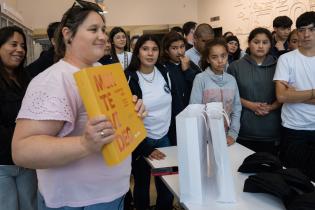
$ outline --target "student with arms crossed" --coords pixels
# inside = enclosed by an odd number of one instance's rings
[[[295,167],[300,169],[314,181],[315,179],[315,167],[314,163],[315,159],[315,67],[315,11],[304,13],[297,18],[296,25],[298,35],[299,43],[298,49],[285,54],[280,57],[278,62],[274,79],[276,86],[276,94],[279,101],[283,103],[282,112],[281,110],[282,125],[284,128],[284,136],[281,148],[281,158],[284,162],[286,167]]]

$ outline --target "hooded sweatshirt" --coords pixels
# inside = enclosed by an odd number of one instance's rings
[[[276,100],[275,89],[275,85],[273,81],[276,65],[276,60],[272,56],[268,55],[260,66],[248,55],[246,55],[241,59],[234,62],[228,67],[228,72],[235,77],[239,89],[240,97],[253,102],[263,102],[271,104]],[[280,140],[280,130],[281,126],[280,109],[275,110],[264,116],[258,116],[251,110],[243,106],[241,118],[241,126],[239,134],[239,137],[245,140],[262,141],[273,141]]]
[[[228,127],[227,135],[232,137],[235,141],[238,136],[240,125],[240,119],[242,106],[241,105],[239,93],[236,81],[232,76],[224,72],[222,75],[217,75],[208,67],[205,71],[197,75],[196,76],[194,81],[190,99],[190,104],[206,104],[212,102],[222,102],[224,110],[225,110],[230,118],[231,123],[229,129]]]

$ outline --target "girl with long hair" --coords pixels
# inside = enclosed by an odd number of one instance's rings
[[[156,148],[170,146],[170,141],[168,137],[168,133],[171,120],[172,100],[171,87],[172,87],[168,70],[158,63],[160,51],[159,41],[152,35],[142,35],[136,43],[131,62],[125,72],[132,93],[142,99],[148,113],[148,115],[144,120],[144,124],[147,130],[147,137],[137,148],[133,153],[132,170],[135,182],[134,189],[134,202],[137,210],[146,210],[149,206],[150,198],[149,194],[151,172],[151,168],[144,158],[161,160],[166,156]],[[155,177],[155,182],[157,193],[156,210],[172,210],[173,196],[159,177]]]
[[[130,52],[128,52],[128,47],[129,43],[127,34],[123,28],[119,27],[114,27],[110,32],[110,39],[112,47],[111,50],[112,57],[114,62],[118,62],[121,63],[123,69],[125,70],[128,66],[130,64],[132,53]]]

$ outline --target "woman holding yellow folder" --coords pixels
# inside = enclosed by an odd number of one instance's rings
[[[76,0],[72,7],[63,15],[56,38],[56,50],[60,60],[33,79],[26,92],[21,109],[17,118],[17,123],[13,139],[13,159],[17,165],[37,169],[37,173],[39,185],[39,209],[77,209],[97,209],[108,210],[117,209],[122,210],[124,195],[129,190],[130,164],[131,158],[127,158],[120,165],[110,167],[105,164],[100,149],[114,139],[114,130],[109,120],[104,115],[89,120],[74,80],[73,74],[83,68],[100,65],[97,61],[104,55],[105,45],[105,21],[100,7],[93,3],[80,0]],[[136,101],[135,109],[141,116],[145,110],[141,100]]]

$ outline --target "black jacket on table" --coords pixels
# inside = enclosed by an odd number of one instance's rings
[[[190,60],[190,68],[185,71],[183,71],[180,64],[176,64],[169,61],[167,61],[162,64],[168,71],[171,79],[173,96],[172,101],[173,101],[172,106],[172,115],[170,127],[169,131],[169,135],[168,135],[172,145],[177,145],[176,128],[176,116],[188,106],[191,92],[194,78],[197,74],[201,72],[199,67]]]
[[[16,118],[21,106],[22,101],[26,90],[26,88],[22,88],[15,84],[11,86],[5,82],[4,78],[0,77],[0,81],[3,85],[0,84],[0,140],[0,165],[14,165],[12,160],[11,149],[11,144],[14,131]]]
[[[134,71],[130,71],[126,68],[125,73],[126,77],[130,88],[133,95],[135,95],[140,99],[142,99],[142,91],[139,84],[139,78],[136,72]],[[155,148],[154,148],[149,144],[147,142],[145,138],[138,146],[135,150],[132,155],[133,159],[143,156],[147,157],[148,156],[153,152]],[[171,91],[172,97],[173,98],[172,84],[170,84],[171,82],[168,70],[163,66],[158,64],[156,66],[162,75],[167,85]],[[173,104],[173,99],[172,102]]]

